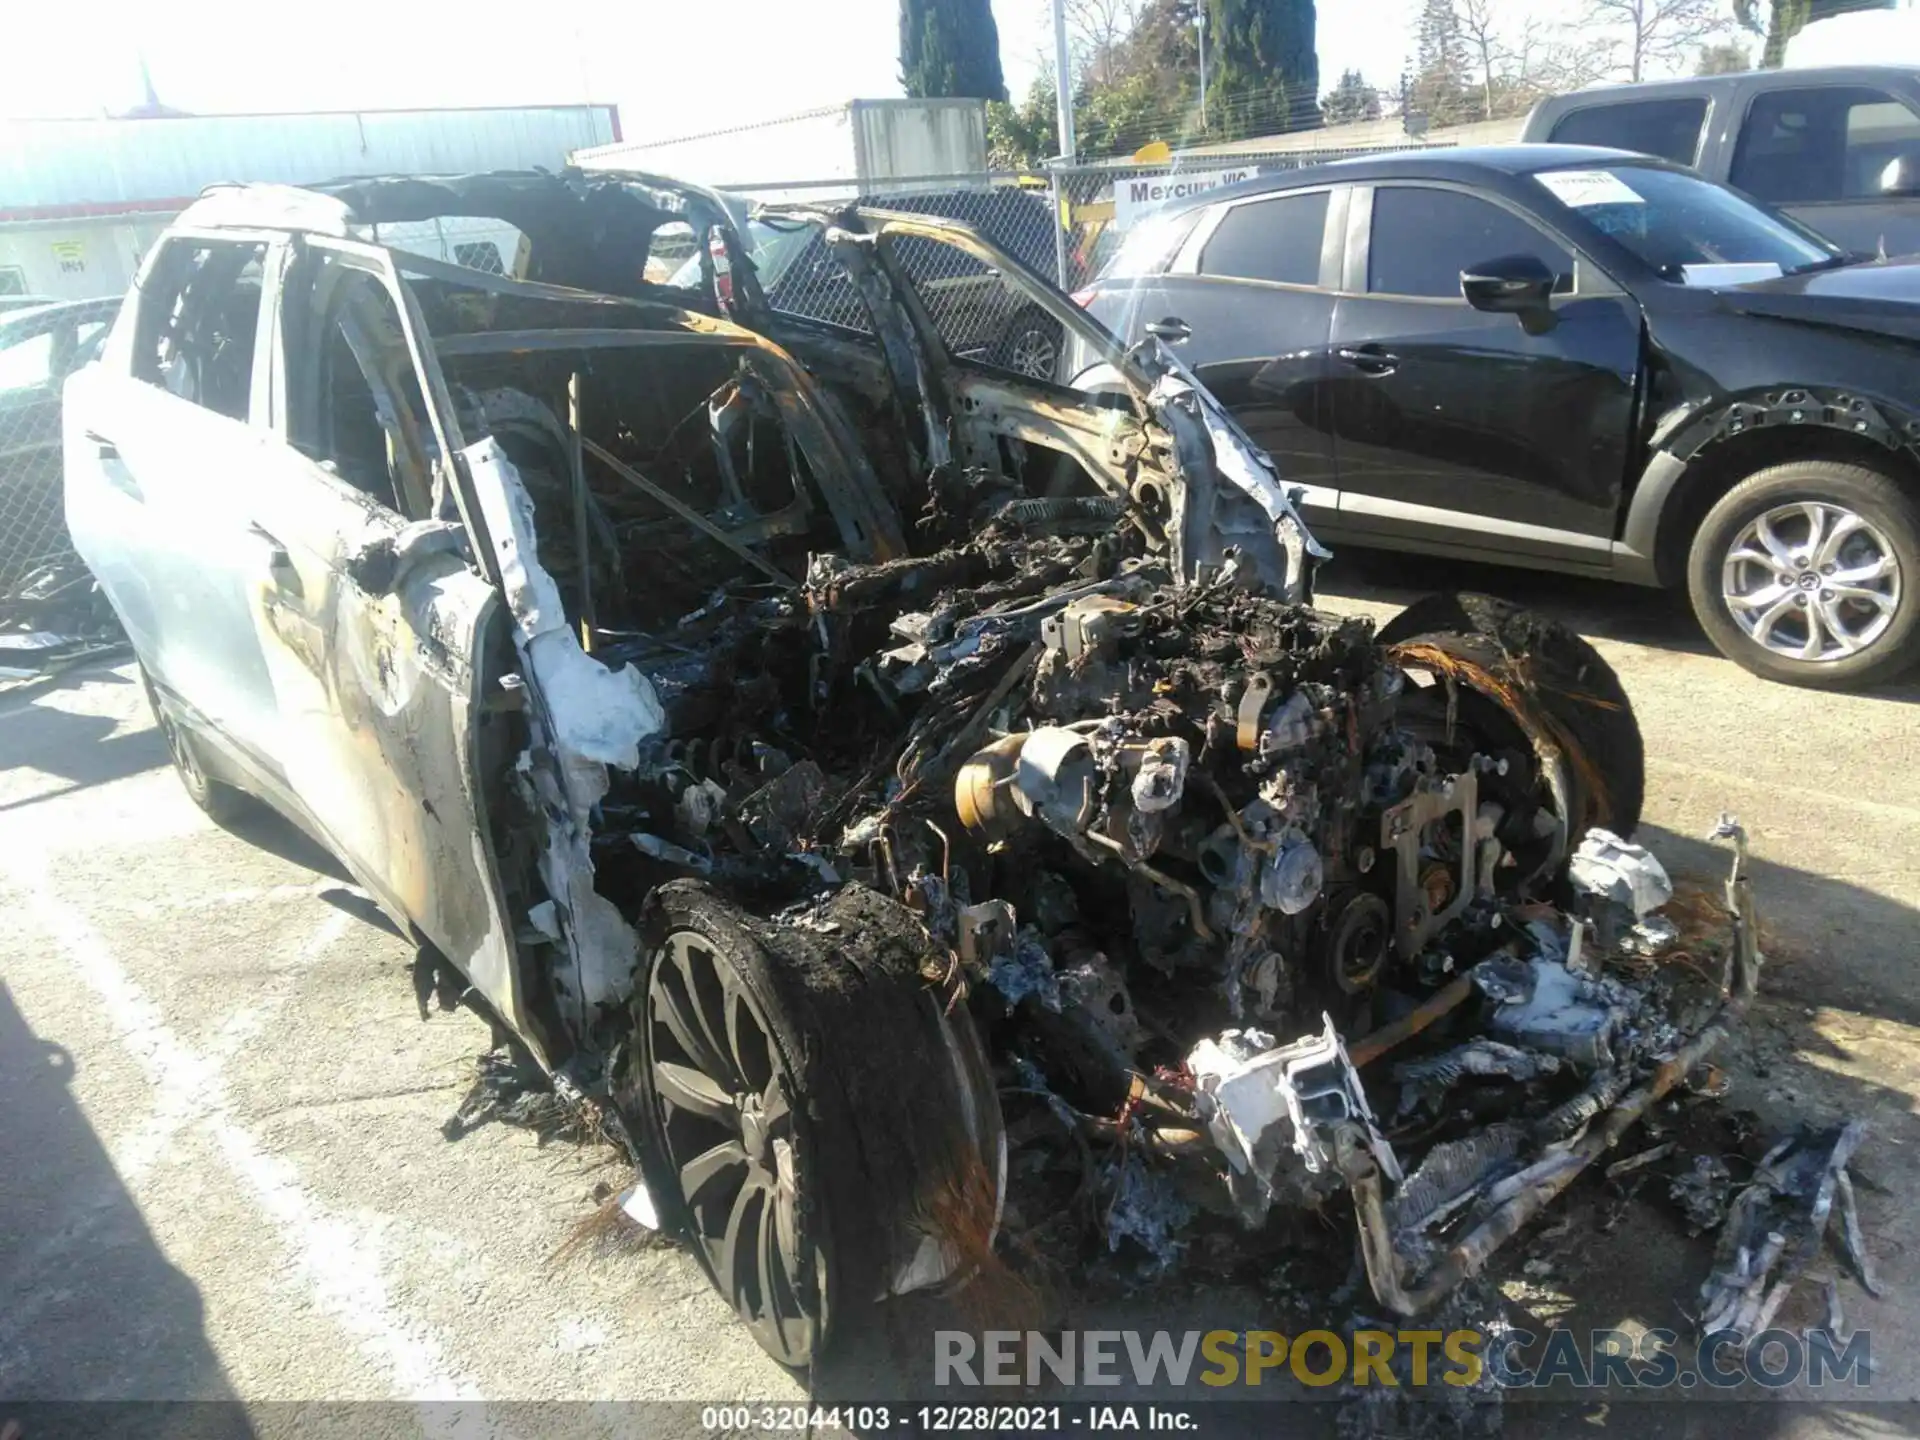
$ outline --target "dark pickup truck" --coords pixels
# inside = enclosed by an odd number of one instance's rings
[[[1865,65],[1776,70],[1601,87],[1548,98],[1530,114],[1522,140],[1618,147],[1675,161],[1777,207],[1850,250],[1866,254],[1903,255],[1920,251],[1920,196],[1887,185],[1902,173],[1898,163],[1920,164],[1920,69]]]

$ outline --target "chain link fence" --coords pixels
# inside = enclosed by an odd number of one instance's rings
[[[863,194],[844,181],[791,181],[739,191],[744,200],[833,206],[856,204],[940,216],[970,223],[995,244],[1070,294],[1086,284],[1110,257],[1129,226],[1155,207],[1192,191],[1376,151],[1346,149],[1266,152],[1188,158],[1172,164],[1121,163],[1054,168],[1044,172],[992,172],[892,182]],[[1062,338],[1059,327],[1004,277],[948,243],[916,236],[896,242],[895,254],[915,283],[950,351],[1029,375],[1053,379]],[[811,225],[791,225],[767,216],[749,221],[744,238],[774,309],[862,332],[870,326],[849,278]]]
[[[37,573],[74,556],[64,517],[61,446],[61,387],[66,377],[93,357],[120,303],[117,298],[56,304],[0,314],[0,602],[13,597]]]

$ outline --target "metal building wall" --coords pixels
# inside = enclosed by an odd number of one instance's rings
[[[608,143],[618,137],[612,106],[569,106],[118,119],[0,121],[0,222],[138,210],[190,199],[208,185],[225,181],[314,182],[349,175],[561,166],[573,149]]]
[[[354,175],[540,168],[559,169],[573,150],[618,140],[617,112],[609,105],[560,106],[116,119],[0,121],[0,287],[60,298],[88,298],[124,290],[145,248],[167,220],[209,184],[233,181],[308,183]]]

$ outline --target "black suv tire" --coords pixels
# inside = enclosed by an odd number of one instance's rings
[[[1858,687],[1891,680],[1920,661],[1920,506],[1894,477],[1866,466],[1820,460],[1787,462],[1755,473],[1735,486],[1709,510],[1693,540],[1687,568],[1691,604],[1709,639],[1724,655],[1756,674],[1786,683],[1819,688]]]
[[[1004,328],[992,351],[993,363],[1026,376],[1044,381],[1056,381],[1060,354],[1064,341],[1064,331],[1059,322],[1038,308],[1028,307],[1015,315]]]

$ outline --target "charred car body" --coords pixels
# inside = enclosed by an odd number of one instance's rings
[[[69,524],[129,632],[183,780],[212,813],[259,794],[332,847],[407,934],[633,1147],[653,1202],[777,1359],[804,1365],[851,1310],[988,1265],[1009,1192],[1011,1106],[1033,1104],[1134,1196],[1186,1173],[1243,1223],[1351,1189],[1377,1297],[1412,1314],[1481,1261],[1724,1033],[1720,992],[1680,1024],[1655,991],[1601,973],[1561,911],[1570,859],[1634,854],[1590,826],[1632,830],[1642,786],[1639,732],[1612,672],[1576,636],[1496,602],[1453,597],[1416,605],[1383,632],[1311,608],[1316,546],[1267,459],[1154,343],[1128,353],[1042,280],[964,227],[918,215],[786,209],[780,222],[816,224],[871,318],[863,334],[770,311],[716,196],[644,176],[502,175],[212,191],[151,254],[100,361],[69,382]],[[1125,396],[1096,398],[950,356],[891,248],[902,239],[951,246],[1000,271],[1125,378]],[[1521,1078],[1497,1124],[1435,1119],[1404,1157],[1363,1067],[1418,1034],[1404,1094],[1440,1093],[1465,1075]],[[378,244],[379,226],[480,214],[526,235],[526,279],[468,271]],[[706,237],[703,289],[664,296],[642,279],[650,234],[672,220]],[[1645,905],[1592,898],[1597,947],[1629,934]],[[1752,962],[1722,988],[1750,993]]]

